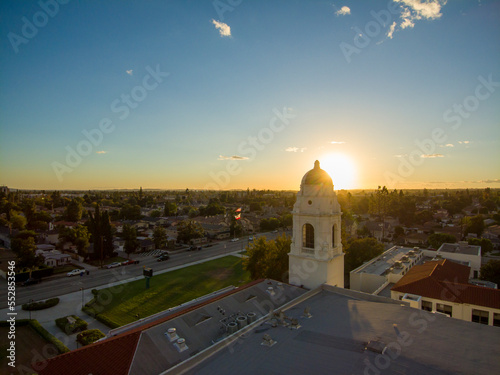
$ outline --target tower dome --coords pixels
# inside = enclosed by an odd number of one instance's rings
[[[320,168],[320,164],[317,159],[314,164],[314,168],[307,172],[302,179],[301,185],[321,185],[327,187],[332,186],[333,188],[333,183],[332,179],[327,172]]]

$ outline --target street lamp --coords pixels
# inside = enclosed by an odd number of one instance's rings
[[[84,303],[84,289],[83,287],[81,288],[80,289],[82,293],[82,309],[83,311]]]

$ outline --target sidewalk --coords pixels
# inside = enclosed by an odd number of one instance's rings
[[[88,329],[100,329],[106,336],[111,329],[102,323],[91,317],[82,311],[82,297],[83,299],[83,305],[91,300],[93,296],[90,288],[83,290],[67,294],[57,297],[61,300],[58,305],[47,309],[35,311],[31,311],[31,319],[35,319],[48,331],[61,341],[71,350],[77,349],[76,334],[70,335],[69,336],[62,332],[55,324],[55,319],[70,315],[75,315],[88,322]],[[234,252],[215,256],[168,269],[155,272],[156,275],[176,270],[231,255],[240,257],[239,250]],[[132,278],[111,283],[94,288],[96,289],[104,289],[138,280],[142,280],[144,276],[140,275]],[[29,311],[22,310],[22,308],[19,304],[16,308],[17,315],[16,320],[29,319],[30,315]],[[7,316],[8,308],[0,310],[1,319]]]

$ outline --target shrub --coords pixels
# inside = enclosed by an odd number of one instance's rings
[[[90,329],[92,330],[87,330],[82,332],[77,335],[77,341],[84,346],[92,343],[100,339],[101,338],[105,337],[105,333],[104,335],[100,330],[96,329]]]
[[[62,354],[70,351],[63,343],[54,336],[51,334],[41,326],[37,320],[32,320],[30,321],[29,322],[30,326],[43,338],[47,341],[54,345],[56,347],[60,354]]]
[[[69,316],[63,317],[55,320],[57,326],[64,332],[68,335],[72,334],[77,332],[86,330],[88,325],[87,322],[81,319],[75,315],[71,315]],[[70,321],[73,320],[73,322]]]
[[[47,300],[39,302],[35,302],[24,304],[22,305],[22,309],[25,310],[30,311],[46,309],[54,306],[58,304],[59,302],[59,298],[52,298]]]
[[[100,314],[95,315],[95,319],[101,322],[107,326],[113,329],[113,328],[117,328],[121,326],[120,325],[107,317]]]

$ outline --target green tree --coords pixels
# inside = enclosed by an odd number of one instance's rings
[[[200,238],[204,236],[204,231],[201,225],[197,222],[190,220],[184,220],[179,222],[177,226],[177,238],[179,242],[187,243],[191,240],[196,238]]]
[[[259,224],[260,228],[262,231],[266,231],[275,230],[279,228],[281,224],[279,219],[275,218],[270,218],[268,219],[262,219]]]
[[[491,260],[485,264],[481,266],[480,271],[480,279],[483,280],[490,281],[497,284],[499,287],[500,285],[500,260]]]
[[[33,237],[27,238],[16,238],[12,239],[11,246],[12,250],[16,253],[17,259],[17,267],[22,268],[26,268],[30,269],[30,278],[31,276],[31,271],[38,266],[43,265],[43,257],[36,255],[36,246],[35,241]]]
[[[24,230],[27,224],[27,219],[23,216],[15,211],[11,210],[10,213],[10,218],[11,228],[13,229]]]
[[[89,246],[90,234],[87,227],[82,225],[78,225],[72,229],[72,235],[73,237],[72,242],[76,247],[79,255],[85,258],[87,257],[87,250]]]
[[[153,232],[153,240],[155,244],[155,249],[159,249],[165,247],[165,246],[167,242],[167,234],[166,229],[160,226],[156,226]]]
[[[246,270],[250,272],[252,279],[269,278],[280,281],[288,282],[288,254],[290,250],[291,240],[289,236],[283,235],[274,240],[268,241],[264,235],[253,241],[247,248],[248,257],[242,260]]]
[[[465,218],[465,226],[464,233],[465,237],[468,233],[473,233],[477,235],[477,238],[481,236],[484,230],[485,225],[484,224],[483,216],[481,215],[477,215],[469,218]]]
[[[166,202],[164,206],[164,216],[173,216],[177,215],[178,208],[175,202]]]
[[[492,251],[493,249],[493,244],[491,240],[483,238],[480,239],[476,238],[471,238],[468,240],[468,244],[471,245],[481,246],[481,252],[483,255],[488,253]]]
[[[431,234],[428,238],[428,241],[432,248],[437,249],[444,243],[456,243],[457,241],[456,237],[450,234],[442,233],[433,233],[435,234]]]
[[[135,252],[139,245],[139,243],[137,239],[137,234],[136,229],[129,224],[124,224],[123,227],[123,239],[125,240],[124,249],[128,256],[130,256],[130,252],[131,253]]]
[[[394,229],[394,238],[396,238],[404,235],[405,233],[404,228],[401,226],[396,226]]]
[[[374,238],[364,238],[350,241],[347,245],[345,252],[345,272],[348,273],[353,270],[362,265],[362,264],[383,253],[384,248],[383,244],[379,242]]]
[[[66,208],[64,215],[65,219],[71,222],[76,222],[80,220],[82,218],[83,208],[81,201],[82,200],[78,198],[74,198],[76,199],[71,200]]]

